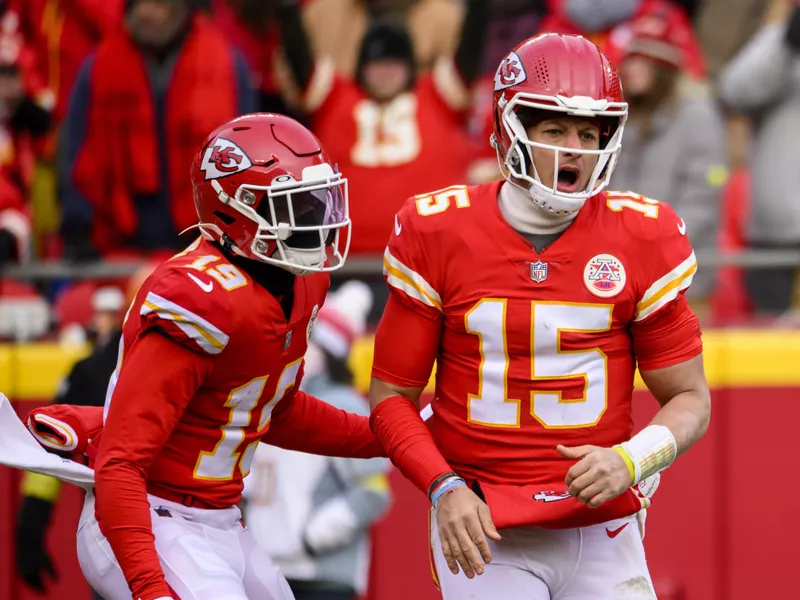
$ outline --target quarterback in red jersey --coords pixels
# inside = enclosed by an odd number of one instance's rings
[[[329,272],[344,264],[338,237],[350,235],[345,178],[335,170],[318,140],[299,123],[280,115],[258,114],[234,119],[211,134],[194,160],[191,172],[201,237],[184,251],[159,266],[138,291],[126,316],[117,367],[110,381],[104,411],[105,420],[96,456],[94,494],[88,494],[78,534],[78,554],[85,575],[94,589],[108,600],[255,598],[291,599],[285,579],[253,541],[237,506],[256,446],[260,440],[300,451],[367,458],[382,453],[365,419],[340,411],[298,390],[307,340],[329,286]]]
[[[651,479],[704,434],[710,415],[710,397],[704,374],[699,326],[684,297],[697,265],[683,222],[668,205],[632,193],[606,191],[617,158],[627,113],[617,72],[597,47],[580,36],[546,34],[526,40],[505,58],[495,76],[495,123],[492,139],[506,180],[472,187],[456,186],[410,199],[398,214],[384,258],[384,274],[392,292],[377,333],[370,399],[372,428],[394,462],[433,502],[432,551],[444,598],[505,598],[512,600],[613,599],[635,589],[637,598],[654,598],[636,515],[649,505]],[[631,399],[636,366],[662,408],[649,426],[632,437]],[[428,429],[417,414],[420,395],[436,362],[436,387]]]

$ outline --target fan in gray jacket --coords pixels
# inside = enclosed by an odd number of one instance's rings
[[[689,33],[670,25],[667,20],[655,15],[641,18],[629,25],[629,38],[620,67],[623,87],[629,106],[629,118],[625,128],[622,153],[611,181],[611,188],[618,190],[632,190],[654,199],[669,203],[685,222],[688,237],[700,257],[698,272],[687,295],[695,307],[712,293],[716,278],[715,269],[703,266],[702,254],[717,249],[721,191],[727,177],[724,124],[719,109],[703,84],[692,79],[682,68],[680,37]]]
[[[732,109],[752,116],[753,132],[750,148],[751,183],[750,192],[751,201],[746,236],[751,247],[767,249],[799,249],[800,245],[800,170],[798,163],[800,151],[800,4],[792,12],[788,22],[771,24],[763,27],[722,71],[718,86],[721,99]],[[762,314],[779,314],[788,310],[792,304],[796,268],[781,267],[772,269],[755,269],[746,273],[746,282],[756,311]]]

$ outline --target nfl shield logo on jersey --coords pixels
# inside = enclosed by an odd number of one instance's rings
[[[530,264],[530,276],[531,280],[535,282],[540,283],[547,279],[548,273],[548,264],[541,261],[538,261]]]

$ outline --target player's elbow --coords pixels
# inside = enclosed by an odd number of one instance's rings
[[[375,377],[372,377],[370,383],[368,394],[370,409],[374,410],[379,403],[394,395],[387,383]]]
[[[386,400],[395,396],[400,396],[411,400],[415,405],[419,406],[419,401],[423,388],[421,387],[408,387],[389,383],[374,376],[371,379],[370,387],[368,396],[371,410],[374,410],[377,405]]]
[[[125,456],[100,454],[94,468],[95,474],[95,487],[97,495],[102,495],[108,484],[126,480],[146,481],[146,474],[144,468]]]

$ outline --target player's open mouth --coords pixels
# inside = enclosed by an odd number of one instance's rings
[[[577,185],[580,174],[580,168],[575,165],[569,165],[559,168],[557,176],[557,190],[566,193],[573,193],[577,191]]]

